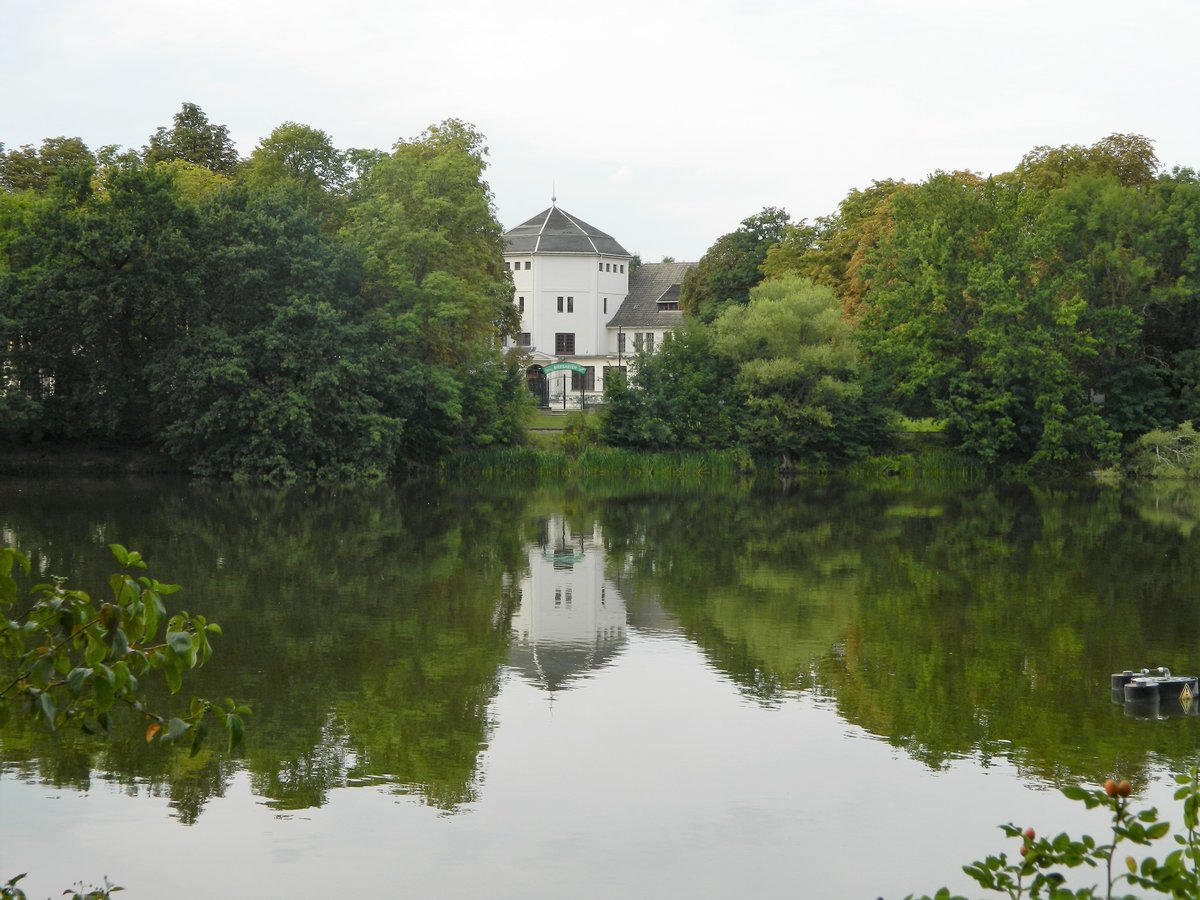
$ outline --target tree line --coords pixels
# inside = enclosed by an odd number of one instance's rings
[[[616,444],[659,448],[680,444],[708,447],[732,442],[755,452],[819,459],[852,458],[886,446],[888,415],[938,418],[952,447],[980,462],[1024,471],[1067,470],[1114,463],[1141,436],[1200,416],[1200,182],[1192,168],[1164,170],[1145,136],[1114,134],[1091,146],[1036,147],[1011,171],[988,177],[967,171],[937,172],[918,184],[885,180],[851,192],[831,216],[793,223],[782,209],[767,208],[717,240],[686,279],[680,299],[690,322],[666,353],[638,370],[643,392],[619,391],[605,433]]]
[[[516,326],[510,277],[502,264],[502,235],[486,180],[483,136],[469,125],[451,119],[385,150],[338,150],[324,131],[284,122],[242,159],[224,127],[210,122],[200,107],[186,102],[169,127],[159,128],[140,151],[108,146],[93,151],[77,138],[54,138],[0,153],[0,436],[9,441],[115,442],[157,446],[195,473],[269,480],[358,478],[437,460],[454,450],[516,440],[525,391],[518,367],[497,348]]]

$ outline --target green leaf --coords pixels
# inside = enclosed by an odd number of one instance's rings
[[[171,650],[178,654],[184,655],[190,653],[192,646],[192,638],[187,632],[175,631],[169,632],[166,636],[166,640]]]
[[[235,714],[229,714],[226,718],[226,727],[229,739],[228,746],[228,751],[231,752],[242,742],[244,730],[244,724],[241,718]]]
[[[207,631],[214,633],[220,636],[224,636],[220,627],[217,623],[210,623],[205,626]]]
[[[46,719],[51,731],[55,730],[55,718],[57,714],[57,709],[49,692],[43,691],[38,694],[36,701],[37,708]]]
[[[1062,789],[1062,794],[1069,799],[1079,801],[1084,801],[1092,799],[1092,793],[1077,785],[1073,785]]]
[[[176,717],[171,719],[160,739],[164,742],[172,742],[181,737],[189,731],[191,727],[186,722],[181,719]]]
[[[147,641],[153,640],[158,628],[159,622],[165,614],[165,607],[157,591],[151,590],[144,595],[144,632],[143,639]]]
[[[1168,833],[1170,826],[1168,822],[1160,822],[1150,826],[1146,832],[1146,836],[1150,839],[1158,839],[1164,836]]]
[[[164,675],[169,689],[171,693],[176,693],[182,688],[182,665],[179,661],[178,656],[164,661],[163,666]]]
[[[120,565],[126,565],[130,553],[121,545],[116,543],[108,544],[108,547]]]
[[[92,669],[89,667],[76,667],[67,675],[66,682],[68,689],[73,696],[78,697],[82,691],[84,683],[92,675]]]
[[[93,667],[99,664],[106,658],[108,651],[108,647],[90,629],[87,633],[87,648],[84,655],[86,664]]]
[[[127,637],[125,633],[122,629],[118,628],[114,630],[112,637],[112,652],[114,657],[119,658],[123,657],[129,652],[129,646]]]

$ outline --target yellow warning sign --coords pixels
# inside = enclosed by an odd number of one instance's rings
[[[1184,712],[1187,713],[1190,709],[1194,696],[1189,684],[1185,684],[1179,696],[1179,699]]]

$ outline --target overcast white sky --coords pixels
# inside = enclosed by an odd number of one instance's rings
[[[338,147],[388,147],[447,117],[462,118],[485,132],[491,152],[489,175],[501,223],[510,228],[548,206],[553,183],[560,207],[603,230],[648,261],[698,258],[717,237],[766,205],[783,206],[797,219],[827,214],[849,190],[886,177],[920,180],[937,169],[1008,170],[1036,144],[1091,143],[1113,132],[1137,132],[1153,139],[1163,164],[1199,166],[1200,4],[1192,0],[975,0],[794,0],[613,1],[582,4],[566,0],[399,2],[380,0],[0,0],[0,141],[10,148],[59,135],[78,135],[94,148],[110,143],[139,147],[188,100],[202,106],[212,122],[227,125],[243,156],[277,125],[290,119],[327,131]]]

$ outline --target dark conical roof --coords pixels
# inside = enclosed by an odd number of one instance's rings
[[[522,253],[603,254],[629,258],[630,254],[611,236],[553,206],[504,233],[505,252],[509,254]]]

